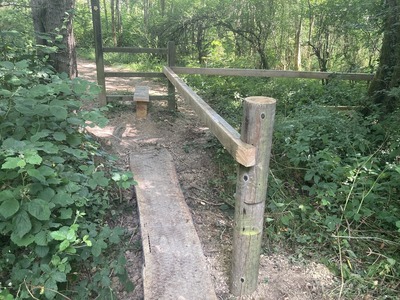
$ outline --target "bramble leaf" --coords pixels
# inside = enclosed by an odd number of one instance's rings
[[[60,231],[54,231],[50,233],[50,235],[53,239],[58,241],[62,241],[66,239],[66,232]]]
[[[2,165],[2,169],[8,169],[23,168],[26,164],[26,162],[22,159],[18,157],[8,157],[4,160],[7,161]]]
[[[68,112],[64,107],[60,106],[50,106],[50,110],[51,114],[59,120],[63,120],[67,119],[68,113]]]
[[[37,245],[35,248],[35,252],[38,256],[43,258],[44,257],[49,253],[50,248],[47,246],[41,246]]]
[[[66,140],[66,134],[62,132],[55,132],[53,135],[54,139],[57,141],[62,141]]]
[[[17,237],[21,238],[31,230],[32,226],[29,215],[28,214],[25,210],[20,210],[17,214],[13,219],[14,231],[13,233],[17,235]]]
[[[70,242],[68,240],[64,240],[59,246],[59,251],[61,251],[61,252],[65,250],[70,246]]]
[[[41,174],[39,170],[35,169],[29,169],[27,172],[30,176],[35,178],[41,182],[41,183],[45,183],[46,182],[46,178]]]
[[[24,157],[26,162],[30,164],[37,165],[39,165],[42,161],[41,155],[40,157],[37,152],[38,151],[31,149],[27,149],[29,150],[24,151]]]
[[[6,201],[2,202],[2,204],[0,206],[0,214],[6,219],[12,216],[17,213],[20,207],[19,202],[15,199],[7,199]]]
[[[34,241],[34,236],[31,234],[26,235],[22,237],[19,237],[14,231],[11,235],[11,239],[17,246],[21,247],[25,247],[33,243]]]
[[[50,219],[51,212],[49,207],[49,203],[47,201],[40,199],[33,199],[33,200],[29,202],[27,206],[28,208],[28,212],[37,219],[42,221],[46,221]]]
[[[49,278],[45,283],[44,286],[44,292],[46,299],[52,299],[56,296],[56,292],[58,291],[57,283],[56,282],[53,278]]]
[[[47,235],[46,231],[42,231],[44,230],[41,231],[35,235],[35,243],[40,246],[46,246],[48,243],[47,239]]]

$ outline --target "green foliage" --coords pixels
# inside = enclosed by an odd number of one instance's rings
[[[400,202],[398,191],[400,184],[400,138],[397,124],[400,116],[399,110],[380,121],[376,116],[380,115],[378,111],[365,116],[355,108],[345,111],[335,110],[335,105],[347,105],[364,108],[366,86],[332,80],[326,85],[310,80],[266,79],[188,76],[186,79],[191,86],[195,86],[210,105],[239,130],[242,113],[241,102],[244,97],[252,95],[268,95],[278,99],[270,172],[267,206],[266,232],[270,243],[277,244],[282,243],[287,247],[300,249],[298,255],[302,255],[306,252],[314,256],[324,257],[323,262],[336,274],[344,279],[343,288],[347,298],[355,298],[364,293],[379,297],[383,295],[390,297],[398,294],[398,279],[400,275],[400,257],[397,250],[400,245]],[[235,163],[224,154],[223,149],[216,143],[209,146],[216,148],[216,161],[220,167],[221,174],[212,182],[231,205],[235,182]],[[390,93],[397,93],[395,88]]]
[[[113,293],[111,280],[114,275],[129,289],[133,286],[128,280],[121,243],[125,233],[124,229],[107,225],[114,200],[122,199],[121,189],[128,189],[134,182],[131,174],[119,172],[112,164],[113,158],[101,151],[98,143],[85,132],[84,127],[95,125],[104,126],[108,121],[102,114],[102,109],[87,111],[81,110],[82,102],[94,100],[98,92],[98,87],[78,78],[70,80],[65,75],[52,73],[42,61],[38,59],[36,50],[28,40],[25,47],[8,47],[0,43],[1,49],[6,49],[0,62],[0,240],[1,248],[0,271],[0,291],[2,299],[29,299],[33,298],[48,299],[71,297],[75,299],[86,299],[91,298],[110,299]],[[2,32],[3,40],[12,45],[22,45],[25,40],[15,32]],[[97,164],[100,158],[105,163]]]

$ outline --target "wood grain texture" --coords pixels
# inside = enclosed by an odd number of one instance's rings
[[[174,85],[178,91],[191,105],[198,116],[218,139],[225,148],[239,164],[247,167],[255,165],[255,159],[256,151],[255,147],[242,141],[238,132],[218,114],[199,96],[168,67],[164,67],[163,72]]]
[[[269,163],[271,150],[276,103],[276,99],[265,97],[247,97],[244,102],[244,116],[242,122],[241,139],[245,142],[254,145],[257,150],[255,165],[249,168],[239,165],[237,177],[233,241],[231,280],[230,285],[231,293],[237,296],[248,295],[254,292],[257,287],[261,246],[264,221],[264,214],[267,191],[269,167]]]
[[[188,300],[217,300],[210,277],[207,270],[204,256],[199,239],[195,230],[190,212],[187,206],[180,188],[172,157],[166,149],[160,149],[130,155],[131,166],[135,179],[138,183],[136,190],[140,219],[141,230],[144,258],[144,299],[149,300],[169,300],[173,299]]]
[[[147,117],[148,110],[149,96],[149,87],[147,86],[136,86],[135,89],[134,97],[134,101],[136,104],[136,116],[138,119],[142,119]]]

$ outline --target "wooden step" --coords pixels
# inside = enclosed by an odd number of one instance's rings
[[[147,86],[136,86],[135,88],[134,97],[134,101],[136,104],[136,115],[138,119],[142,119],[147,117],[149,98],[149,87]]]
[[[207,270],[204,254],[189,211],[180,187],[172,157],[167,150],[162,149],[139,153],[131,154],[130,159],[132,172],[137,183],[136,192],[139,211],[144,259],[143,279],[144,283],[144,300],[212,300],[217,299],[210,276]]]

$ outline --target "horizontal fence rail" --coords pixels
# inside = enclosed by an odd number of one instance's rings
[[[163,73],[157,72],[104,72],[104,76],[107,77],[133,77],[156,78],[165,78],[165,76]]]
[[[167,54],[169,49],[165,48],[145,48],[125,47],[103,47],[103,52],[112,53],[133,53],[138,54],[136,53],[159,54]]]
[[[226,68],[197,68],[177,67],[173,67],[172,70],[177,74],[215,75],[222,76],[233,76],[266,77],[295,78],[322,79],[336,79],[345,80],[364,81],[368,81],[373,80],[374,74],[360,73],[346,73],[324,72],[298,71],[271,70],[255,69],[248,69]]]
[[[242,141],[238,132],[219,115],[186,84],[169,67],[164,67],[163,71],[168,79],[182,95],[186,100],[190,102],[195,111],[201,120],[206,124],[221,143],[237,162],[246,167],[254,166],[255,162],[256,151],[255,147]]]

